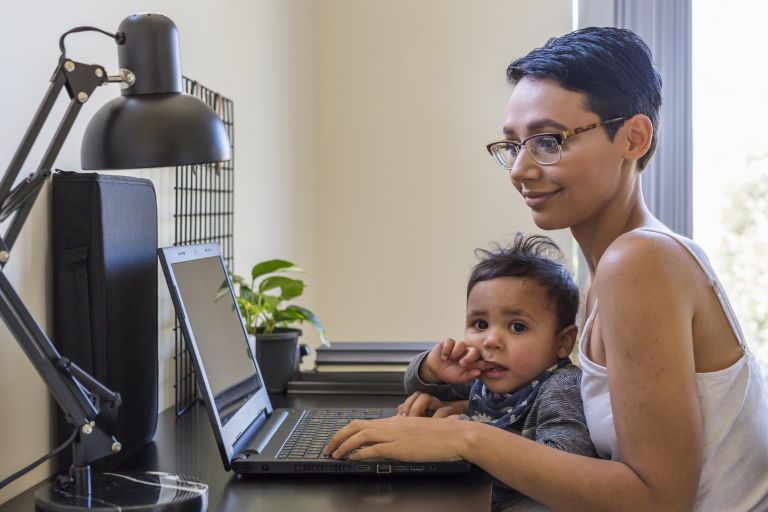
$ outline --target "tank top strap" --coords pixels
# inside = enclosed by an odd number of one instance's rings
[[[742,330],[723,287],[703,252],[700,253],[696,251],[691,240],[676,233],[670,231],[646,227],[640,227],[635,230],[652,232],[668,236],[676,241],[685,248],[698,264],[707,277],[729,322],[733,332],[737,339],[741,347],[745,352],[749,352]]]
[[[578,348],[580,355],[589,361],[588,355],[587,345],[589,341],[592,329],[598,310],[598,302],[596,298],[592,309],[585,321],[580,335],[579,337]]]

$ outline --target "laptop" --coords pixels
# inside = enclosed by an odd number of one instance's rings
[[[454,473],[470,470],[471,464],[466,461],[413,463],[388,460],[359,461],[337,460],[322,455],[322,449],[336,431],[354,419],[372,419],[394,416],[396,409],[273,409],[262,379],[262,373],[251,349],[229,277],[217,243],[160,248],[158,254],[184,338],[195,369],[197,383],[209,417],[225,468],[239,474],[270,473],[363,473],[386,474],[409,473]]]

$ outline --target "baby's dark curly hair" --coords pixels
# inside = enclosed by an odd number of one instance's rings
[[[532,279],[543,288],[557,316],[559,327],[563,328],[575,324],[579,301],[578,289],[569,271],[561,262],[563,255],[561,250],[553,240],[543,235],[532,235],[526,236],[518,231],[512,244],[506,247],[494,243],[492,250],[476,249],[475,253],[480,261],[472,270],[468,281],[467,296],[478,282],[504,277],[514,277]]]

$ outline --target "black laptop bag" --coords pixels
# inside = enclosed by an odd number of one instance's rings
[[[157,422],[158,371],[157,238],[157,211],[154,187],[150,180],[93,173],[60,172],[54,175],[52,189],[52,209],[54,296],[54,342],[63,357],[67,357],[123,398],[116,424],[115,436],[122,445],[122,453],[105,458],[97,468],[109,471],[153,438]],[[66,440],[72,432],[60,411],[57,427],[59,442]],[[71,452],[64,451],[60,460],[62,471],[71,464]]]

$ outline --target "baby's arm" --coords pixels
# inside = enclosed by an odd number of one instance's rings
[[[423,380],[420,375],[420,369],[427,365],[426,360],[430,355],[437,354],[439,359],[445,347],[443,341],[436,344],[431,351],[422,353],[411,361],[405,373],[404,382],[406,392],[410,397],[398,407],[398,413],[408,415],[420,415],[431,412],[439,416],[461,413],[466,408],[465,404],[471,387],[472,379],[462,383],[450,383],[443,381],[436,382]]]
[[[543,384],[530,415],[536,433],[532,438],[537,442],[567,452],[588,456],[596,456],[586,423],[580,391],[581,372],[576,366],[569,366],[557,372]],[[526,428],[531,423],[526,422]]]
[[[446,338],[436,344],[423,360],[418,369],[418,376],[425,383],[441,383],[462,384],[470,381],[479,376],[485,364],[481,359],[481,355],[477,348],[468,346],[464,341],[457,341],[451,338]]]
[[[422,353],[411,361],[405,373],[404,382],[406,393],[410,395],[417,391],[430,394],[443,401],[463,400],[468,399],[470,384],[475,377],[480,374],[482,362],[476,349],[470,349],[462,342],[457,342],[449,337],[442,341],[437,343],[430,351]]]

